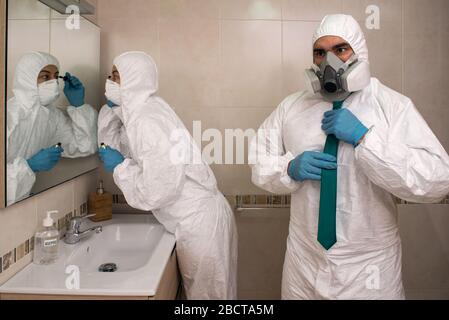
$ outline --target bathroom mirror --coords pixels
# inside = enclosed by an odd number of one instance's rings
[[[97,154],[97,118],[100,99],[98,95],[100,91],[100,30],[95,24],[84,17],[74,14],[63,15],[37,0],[7,0],[6,5],[7,20],[6,63],[6,88],[4,102],[5,154],[4,159],[6,163],[5,182],[5,205],[9,206],[97,168],[99,164]]]

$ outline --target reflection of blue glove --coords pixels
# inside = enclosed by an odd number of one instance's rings
[[[75,107],[79,107],[84,105],[85,89],[83,85],[79,79],[71,75],[69,74],[71,73],[66,73],[67,80],[65,81],[64,92],[70,104]]]
[[[333,156],[328,154],[316,152],[305,152],[290,162],[288,170],[288,174],[293,180],[302,182],[306,180],[313,180],[320,181],[322,169],[333,170],[337,169],[337,159]]]
[[[104,164],[105,170],[109,172],[113,172],[115,168],[125,160],[122,154],[118,151],[109,147],[105,147],[107,148],[100,148],[99,150],[99,154],[101,159]]]
[[[38,172],[49,171],[53,169],[59,161],[61,157],[61,153],[65,151],[60,147],[50,147],[52,148],[43,149],[27,161],[30,168],[36,173]]]
[[[118,106],[112,102],[113,101],[107,100],[107,103],[108,107],[113,108]]]
[[[324,115],[323,123],[322,128],[326,133],[328,135],[334,134],[338,139],[357,147],[360,141],[368,131],[368,130],[358,119],[352,112],[347,109],[340,109],[327,112]]]

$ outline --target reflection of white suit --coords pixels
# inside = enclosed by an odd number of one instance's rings
[[[114,169],[114,181],[122,191],[129,205],[135,208],[152,212],[168,231],[175,234],[177,242],[177,251],[180,270],[188,299],[236,299],[237,263],[237,232],[233,212],[227,201],[217,188],[216,178],[207,164],[202,161],[200,151],[180,119],[165,101],[154,95],[158,87],[157,70],[152,58],[143,53],[131,52],[116,58],[114,64],[120,73],[121,81],[120,85],[122,106],[111,109],[106,105],[101,109],[99,119],[99,141],[119,150],[127,159]],[[187,147],[186,151],[191,151],[200,158],[198,163],[187,162],[179,163],[172,157],[172,152],[180,145]],[[189,152],[181,153],[190,160]],[[172,139],[174,133],[177,137],[176,142]]]
[[[49,65],[55,65],[59,68],[59,64],[56,58],[46,53],[32,52],[22,57],[16,67],[13,88],[14,97],[7,102],[7,204],[10,205],[29,196],[36,179],[35,174],[28,165],[27,160],[36,154],[41,150],[60,143],[65,151],[62,156],[68,158],[86,157],[95,153],[97,149],[97,132],[96,128],[98,114],[91,106],[86,104],[77,108],[69,105],[66,112],[52,106],[41,106],[37,86],[38,75],[43,68]]]
[[[283,276],[282,299],[404,299],[401,272],[401,242],[398,231],[397,208],[393,195],[411,202],[433,202],[441,200],[449,191],[449,157],[410,99],[386,87],[373,77],[370,84],[364,90],[352,94],[343,104],[370,129],[362,143],[356,148],[341,141],[338,156],[337,243],[327,252],[317,241],[320,194],[320,181],[295,182],[287,174],[289,161],[306,151],[323,151],[326,138],[321,126],[324,113],[332,109],[332,104],[324,101],[320,95],[301,92],[292,95],[285,100],[262,125],[267,135],[261,134],[258,147],[252,143],[251,154],[253,161],[258,157],[253,167],[253,183],[273,193],[292,193],[291,216]],[[351,16],[336,15],[325,18],[313,40],[328,35],[340,36],[348,42],[361,59],[368,60],[368,51],[363,33]]]

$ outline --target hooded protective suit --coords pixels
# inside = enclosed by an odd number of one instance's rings
[[[59,63],[56,58],[48,54],[39,52],[32,52],[23,56],[16,66],[13,87],[14,97],[7,102],[7,203],[10,205],[28,196],[36,180],[35,174],[28,165],[27,160],[42,149],[61,143],[64,150],[63,157],[72,158],[84,157],[94,154],[97,150],[97,123],[98,113],[91,106],[86,104],[77,108],[72,106],[67,107],[67,114],[53,106],[41,106],[37,82],[40,71],[48,65],[54,65],[59,68]]]
[[[121,82],[120,86],[122,106],[113,108],[106,105],[102,108],[99,118],[99,143],[103,142],[121,152],[126,158],[124,162],[116,167],[113,175],[115,183],[122,191],[129,205],[135,208],[152,212],[168,231],[175,234],[177,241],[177,255],[187,299],[236,299],[237,238],[236,227],[233,212],[227,201],[217,188],[216,180],[209,166],[202,161],[200,151],[181,121],[165,101],[154,95],[158,88],[158,75],[156,65],[150,56],[141,52],[130,52],[117,57],[114,62],[120,74]]]
[[[398,230],[397,209],[393,195],[408,201],[429,203],[439,201],[449,193],[449,157],[410,99],[384,86],[374,77],[368,87],[351,95],[343,104],[370,130],[357,148],[341,141],[338,156],[337,243],[327,252],[317,240],[320,193],[320,181],[294,182],[287,173],[289,161],[306,151],[323,152],[326,136],[321,127],[324,112],[332,110],[332,104],[324,101],[320,94],[313,95],[307,92],[300,92],[287,97],[261,127],[258,140],[253,141],[250,153],[253,172],[252,180],[257,186],[274,193],[291,193],[291,219],[283,274],[282,299],[404,299],[401,275],[401,243]],[[313,38],[313,42],[326,35],[339,36],[348,42],[360,59],[368,59],[368,51],[363,33],[353,17],[342,15],[332,15],[325,18]]]

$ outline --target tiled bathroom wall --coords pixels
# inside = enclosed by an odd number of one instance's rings
[[[71,217],[84,214],[86,213],[88,194],[96,190],[98,175],[98,170],[92,172],[79,177],[29,199],[23,201],[5,209],[0,210],[0,286],[32,261],[32,257],[34,241],[34,235],[41,227],[47,211],[54,210],[58,210],[59,214],[53,217],[62,237],[65,232],[67,223]]]

